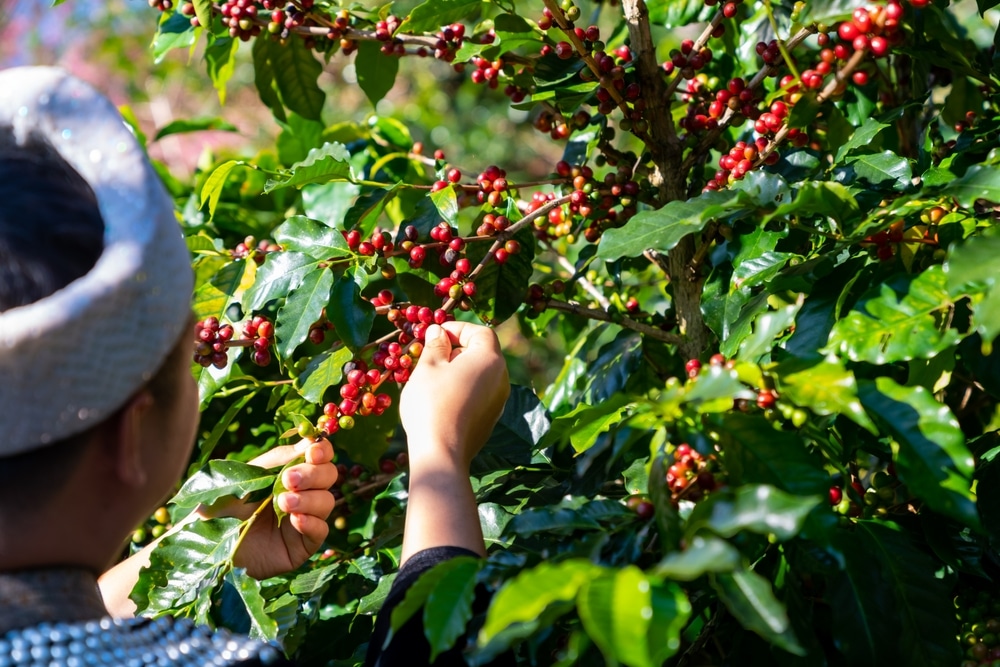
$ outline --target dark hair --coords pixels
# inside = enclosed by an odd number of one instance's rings
[[[0,127],[0,312],[32,303],[48,296],[84,275],[95,265],[103,249],[104,224],[95,194],[88,184],[45,139],[33,134],[19,145],[10,127]]]

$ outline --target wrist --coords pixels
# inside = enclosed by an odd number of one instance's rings
[[[410,475],[425,473],[433,473],[437,475],[453,475],[468,478],[471,462],[471,457],[467,456],[460,445],[451,445],[446,440],[436,439],[432,441],[409,439],[408,446]]]

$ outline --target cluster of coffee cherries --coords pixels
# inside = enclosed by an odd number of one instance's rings
[[[273,241],[268,239],[262,239],[258,242],[254,236],[248,236],[229,252],[234,259],[245,259],[250,258],[259,265],[263,263],[268,253],[281,251],[281,247]]]
[[[671,493],[671,498],[674,503],[682,499],[696,502],[718,487],[718,483],[711,469],[713,461],[711,457],[705,457],[687,444],[683,443],[676,446],[673,455],[673,462],[669,467],[666,473],[665,479],[667,486]]]
[[[695,44],[693,40],[687,39],[682,41],[680,49],[670,50],[670,59],[664,62],[661,67],[667,75],[671,75],[675,71],[679,71],[683,79],[693,80],[699,70],[705,67],[712,60],[713,52],[707,45],[695,50]],[[725,26],[721,24],[712,33],[712,37],[721,37],[725,30]]]
[[[137,549],[160,537],[168,530],[172,527],[171,517],[167,508],[161,506],[139,527],[134,530],[131,537],[132,546]]]
[[[757,388],[756,405],[762,410],[769,411],[776,407],[778,395],[775,389],[768,387]],[[696,380],[702,372],[703,364],[699,359],[689,359],[685,365],[685,371],[689,379]],[[723,367],[729,369],[734,368],[734,361],[726,359],[724,355],[717,353],[710,357],[709,364],[714,367]],[[752,409],[750,402],[743,399],[735,399],[733,408],[745,413]]]
[[[432,309],[427,306],[405,305],[401,304],[390,308],[387,312],[387,318],[400,332],[397,345],[404,346],[409,345],[408,354],[413,358],[405,361],[398,356],[400,352],[393,348],[386,347],[384,351],[390,361],[391,371],[401,370],[399,382],[406,381],[412,362],[422,350],[422,344],[418,345],[413,344],[424,340],[427,328],[433,324],[441,324],[454,319],[453,315],[443,309]]]
[[[586,111],[581,109],[568,118],[558,111],[550,109],[545,109],[533,120],[533,127],[540,132],[549,134],[550,138],[556,141],[568,139],[574,130],[585,128],[591,122],[591,115]]]
[[[320,319],[311,325],[308,334],[308,339],[314,344],[319,345],[325,341],[327,331],[334,329],[334,325],[327,319],[325,308],[321,312]]]
[[[476,181],[479,186],[479,190],[476,195],[478,203],[487,203],[494,208],[498,207],[502,204],[510,186],[506,177],[506,171],[495,165],[490,165],[482,172],[477,177]]]
[[[886,470],[876,472],[871,476],[870,485],[862,494],[863,510],[864,515],[883,517],[893,512],[898,508],[907,504],[909,497],[907,489],[895,475],[895,470],[890,463],[890,467]]]
[[[391,397],[384,393],[376,393],[381,385],[393,375],[390,369],[382,371],[377,367],[370,368],[362,359],[356,359],[345,364],[343,370],[346,381],[340,388],[341,401],[337,403],[326,403],[323,408],[323,415],[317,420],[316,427],[330,435],[340,430],[351,430],[355,425],[355,416],[381,415],[392,403]],[[413,365],[413,357],[401,353],[401,349],[397,349],[398,354],[394,365],[399,368],[401,357],[407,357],[407,374],[395,378],[397,382],[404,382],[408,377],[408,368]],[[381,351],[375,353],[374,365],[385,367],[385,359],[389,354]],[[380,353],[384,354],[381,365],[378,358]],[[398,343],[390,344],[400,348]]]
[[[635,513],[640,519],[645,520],[651,519],[655,513],[655,507],[647,494],[634,494],[627,497],[625,500],[626,507]]]
[[[241,340],[250,342],[252,348],[251,359],[255,365],[264,367],[270,364],[271,360],[270,348],[273,343],[274,333],[274,325],[266,316],[255,315],[244,324]]]
[[[963,650],[964,658],[960,667],[1000,667],[1000,602],[997,591],[983,589],[988,584],[984,581],[974,589],[970,586],[963,587],[953,599],[960,627],[958,638]]]
[[[235,331],[231,324],[222,325],[217,317],[212,316],[195,323],[195,346],[194,361],[203,367],[214,366],[220,369],[225,367],[228,363],[227,350],[227,344],[233,338]]]
[[[526,293],[525,302],[528,308],[527,315],[530,318],[537,317],[537,315],[546,310],[548,303],[552,296],[562,294],[566,288],[565,282],[560,279],[556,279],[545,285],[534,283],[530,284]]]
[[[895,246],[904,240],[904,234],[905,222],[902,219],[892,222],[888,230],[882,230],[865,238],[860,245],[874,248],[877,258],[883,262],[892,259],[895,253]]]
[[[502,59],[491,60],[477,56],[470,59],[474,67],[469,77],[473,83],[479,85],[486,85],[493,90],[498,87],[501,73],[503,72],[504,63]],[[523,101],[523,97],[519,101]]]

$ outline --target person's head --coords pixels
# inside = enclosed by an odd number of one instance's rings
[[[188,459],[197,423],[197,390],[190,372],[191,328],[187,325],[190,290],[175,298],[164,328],[168,333],[148,349],[147,370],[135,371],[130,386],[107,380],[89,359],[115,360],[120,339],[81,336],[80,363],[50,363],[50,387],[10,387],[10,377],[24,377],[17,372],[45,359],[2,358],[20,340],[3,327],[8,320],[27,332],[37,354],[44,354],[46,339],[61,344],[74,340],[73,309],[86,312],[85,294],[112,293],[117,278],[123,285],[123,316],[143,309],[142,298],[150,294],[146,310],[157,311],[157,290],[133,285],[150,279],[141,269],[130,276],[121,269],[129,264],[109,263],[108,242],[120,244],[122,223],[151,228],[155,234],[180,233],[148,220],[123,221],[121,202],[112,201],[109,209],[120,227],[109,229],[102,205],[108,206],[108,192],[128,192],[128,175],[121,186],[101,173],[104,201],[86,179],[43,132],[17,132],[0,113],[0,369],[13,368],[0,392],[22,389],[33,396],[47,390],[55,408],[77,399],[60,396],[60,386],[79,387],[79,374],[89,372],[82,400],[100,402],[104,383],[116,384],[119,397],[106,400],[99,419],[88,419],[84,408],[66,425],[30,425],[43,439],[33,442],[1,441],[12,432],[32,432],[16,422],[17,412],[8,410],[0,436],[0,569],[70,563],[100,569],[118,552],[125,537],[172,490]],[[162,199],[149,206],[136,206],[137,216],[163,212]],[[172,271],[190,271],[174,248]],[[97,291],[79,288],[87,281],[99,283]],[[59,73],[55,83],[78,83]],[[65,552],[66,541],[76,542],[73,552]],[[45,432],[61,432],[65,435],[48,439]],[[59,326],[64,310],[68,326]],[[5,96],[0,84],[0,112]]]

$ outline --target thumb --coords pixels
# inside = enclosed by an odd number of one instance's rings
[[[424,341],[424,347],[420,357],[421,361],[425,362],[430,361],[431,365],[438,362],[446,362],[450,360],[452,349],[452,344],[450,338],[442,327],[436,324],[431,324],[426,331]]]

